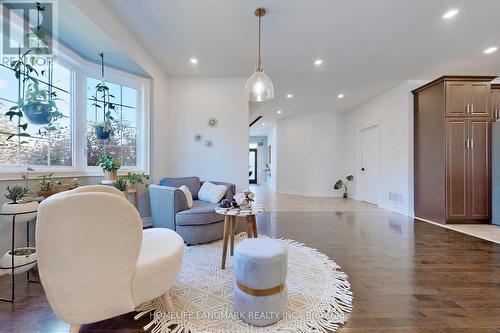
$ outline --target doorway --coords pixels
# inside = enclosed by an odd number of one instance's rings
[[[376,123],[360,129],[360,186],[361,200],[376,205],[379,203],[378,197],[379,181],[379,125]]]
[[[257,149],[249,149],[249,183],[252,184],[257,184]]]

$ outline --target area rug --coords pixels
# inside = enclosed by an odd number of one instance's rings
[[[288,247],[288,273],[287,277],[288,297],[288,310],[283,319],[276,324],[264,327],[257,327],[244,323],[233,311],[233,290],[234,278],[232,257],[228,257],[225,271],[220,268],[222,241],[196,246],[186,247],[181,271],[170,293],[176,313],[168,312],[160,298],[140,307],[136,319],[149,314],[152,320],[144,329],[154,333],[181,332],[282,332],[317,332],[334,331],[347,320],[352,308],[352,295],[346,275],[335,262],[319,251],[290,239],[276,239]],[[246,233],[235,236],[236,243],[246,238]]]

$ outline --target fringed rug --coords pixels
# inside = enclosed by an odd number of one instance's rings
[[[334,331],[346,321],[352,308],[352,295],[347,276],[336,263],[321,252],[289,239],[276,239],[288,247],[288,273],[287,277],[288,297],[288,309],[284,319],[273,325],[262,327],[258,327],[247,324],[238,318],[237,314],[233,312],[233,290],[234,278],[232,257],[228,257],[226,269],[222,270],[220,266],[221,261],[222,241],[196,246],[186,247],[181,271],[170,293],[176,313],[167,312],[161,298],[144,305],[139,311],[136,319],[149,314],[153,320],[144,328],[154,333],[181,332],[282,332],[315,332]],[[235,237],[236,243],[247,237],[243,232]]]

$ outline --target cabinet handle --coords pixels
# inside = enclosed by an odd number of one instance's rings
[[[469,139],[466,139],[465,142],[465,148],[469,148]]]
[[[469,114],[469,104],[467,104],[466,107],[466,114]]]
[[[471,104],[471,112],[469,113],[474,113],[474,104]]]
[[[473,141],[474,143],[473,139],[470,139],[470,149],[473,149]]]

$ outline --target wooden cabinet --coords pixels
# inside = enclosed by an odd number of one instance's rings
[[[479,119],[468,119],[468,133],[469,141],[467,150],[468,158],[468,175],[467,175],[469,191],[469,209],[468,216],[473,219],[487,219],[490,217],[491,185],[491,146],[491,124],[489,120]]]
[[[448,119],[446,122],[446,182],[447,189],[446,202],[447,211],[446,215],[447,219],[465,219],[468,214],[467,210],[468,206],[467,202],[468,184],[468,154],[466,144],[468,136],[467,124],[467,120],[461,119]]]
[[[489,221],[491,214],[491,123],[495,108],[500,109],[500,88],[498,93],[491,89],[490,82],[496,77],[474,76],[463,77],[457,76],[444,76],[413,91],[414,97],[414,196],[415,216],[441,223],[483,223]]]
[[[492,84],[491,89],[491,108],[492,118],[495,122],[496,121],[500,120],[500,85],[498,84]]]
[[[455,116],[460,117],[470,116],[485,117],[491,117],[491,110],[489,102],[490,88],[490,84],[481,82],[449,81],[445,83],[446,95],[446,116],[451,117]]]

